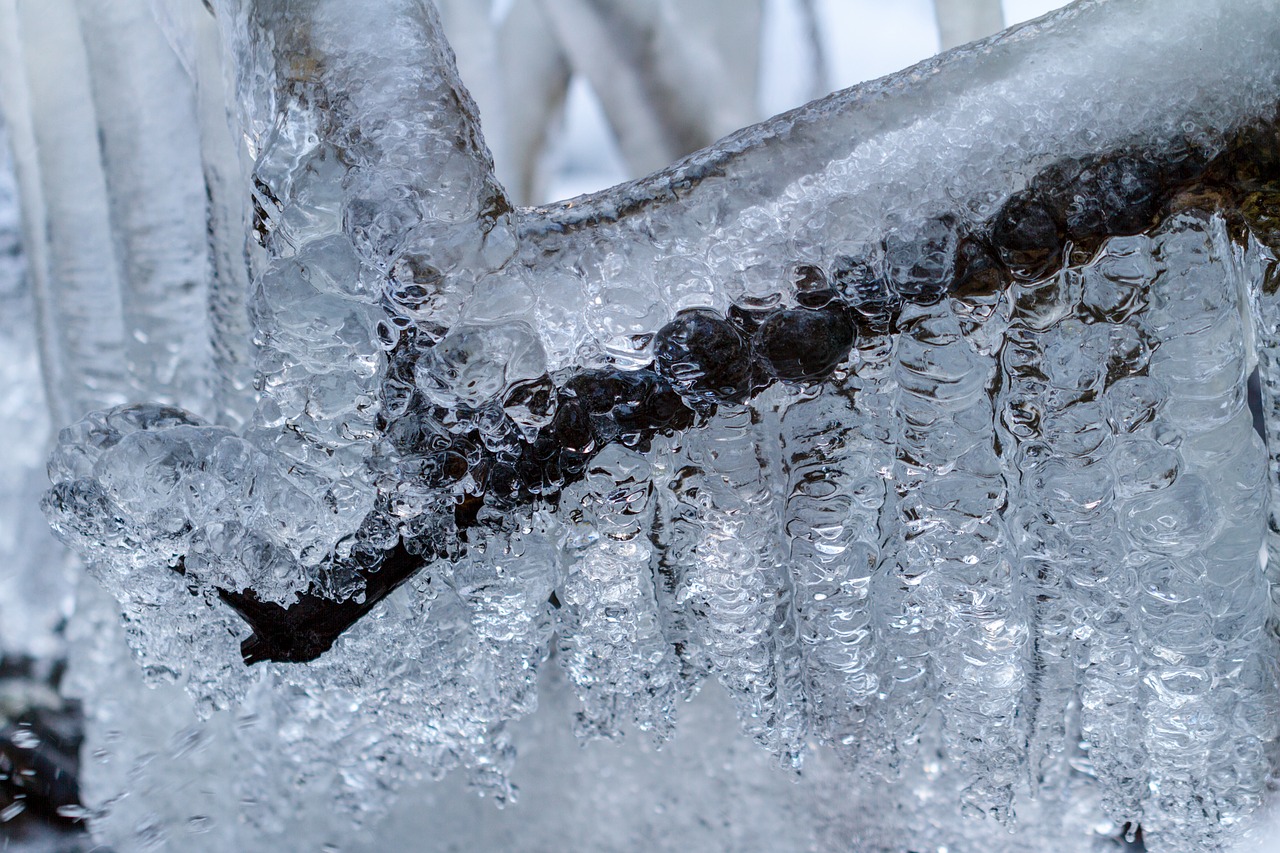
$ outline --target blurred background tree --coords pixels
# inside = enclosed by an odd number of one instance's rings
[[[518,204],[537,204],[590,192],[653,172],[733,131],[839,89],[898,70],[942,50],[972,41],[1066,4],[1058,0],[674,0],[438,0],[462,76],[479,105],[487,142],[494,154],[500,178]]]

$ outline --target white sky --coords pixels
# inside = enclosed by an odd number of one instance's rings
[[[834,90],[897,71],[936,53],[939,47],[932,0],[818,0],[819,13],[826,24],[823,32],[832,67]],[[1006,26],[1020,23],[1066,5],[1066,0],[1002,0]],[[789,0],[769,0],[775,5]]]

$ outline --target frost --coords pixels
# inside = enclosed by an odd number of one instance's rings
[[[158,721],[109,753],[90,782],[99,834],[126,849],[164,842],[189,817],[209,849],[235,849],[246,838],[341,839],[390,808],[390,791],[461,766],[484,794],[509,802],[516,746],[555,740],[530,728],[540,685],[573,711],[579,736],[615,738],[633,728],[678,745],[685,712],[709,744],[724,738],[703,715],[712,690],[773,763],[811,775],[778,811],[766,769],[743,758],[764,833],[743,846],[874,849],[1116,850],[1140,829],[1149,850],[1222,849],[1265,799],[1276,738],[1276,390],[1275,219],[1280,21],[1266,0],[1096,0],[737,132],[642,180],[545,208],[514,208],[499,182],[434,6],[413,0],[215,1],[216,21],[158,4],[181,60],[157,50],[157,23],[85,0],[75,26],[94,26],[66,102],[33,110],[15,136],[19,173],[59,228],[82,222],[93,239],[35,239],[51,393],[69,421],[50,460],[45,515],[116,603],[83,594],[76,689],[101,702],[89,727],[104,738],[123,712],[103,687],[130,671],[112,645],[115,615],[149,682],[182,684],[202,716],[134,696]],[[677,30],[655,4],[579,3],[547,3],[549,21],[582,4],[593,27],[627,45]],[[693,88],[677,115],[651,116],[670,80],[618,77],[616,106],[643,126],[703,129]],[[50,70],[31,51],[64,45],[72,26],[0,8],[33,45],[4,61],[48,86]],[[183,88],[130,101],[115,78],[89,72],[134,49]],[[82,195],[68,188],[66,149],[91,130],[85,112],[113,117]],[[124,142],[163,129],[175,153],[149,172]],[[209,774],[228,789],[188,804],[165,786],[177,774]],[[475,10],[449,3],[455,28],[480,40]],[[629,770],[658,789],[669,782],[650,755]],[[668,70],[696,68],[697,52],[671,40]],[[1245,388],[1256,367],[1261,385],[1260,436]],[[176,342],[174,317],[190,315],[197,343]],[[678,838],[651,826],[623,847]],[[257,370],[252,395],[238,377],[251,350]],[[209,223],[209,252],[196,251],[191,225]],[[231,103],[233,150],[214,104]],[[553,848],[533,831],[512,849]],[[637,136],[635,161],[662,149]]]

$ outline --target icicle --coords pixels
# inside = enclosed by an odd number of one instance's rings
[[[1267,234],[1265,242],[1258,234],[1250,233],[1240,264],[1240,273],[1245,284],[1252,313],[1249,329],[1256,359],[1259,390],[1258,402],[1264,442],[1268,456],[1267,477],[1268,487],[1266,545],[1264,568],[1270,587],[1271,611],[1263,634],[1273,643],[1280,639],[1280,303],[1277,299],[1280,290],[1275,287],[1277,273],[1280,268],[1280,252],[1274,244],[1274,235]],[[1270,675],[1270,682],[1280,687],[1280,668]]]
[[[576,72],[585,75],[599,95],[629,166],[637,174],[647,174],[751,121],[755,115],[755,76],[743,77],[743,63],[755,56],[759,27],[761,0],[746,2],[703,0],[688,5],[713,4],[725,10],[712,30],[727,52],[708,51],[705,40],[694,39],[692,20],[681,18],[679,6],[647,0],[546,0],[544,10]],[[701,81],[696,88],[686,85],[691,78]]]
[[[1168,397],[1147,430],[1177,455],[1176,473],[1163,489],[1129,498],[1120,507],[1121,524],[1132,544],[1124,565],[1136,573],[1142,617],[1137,626],[1142,659],[1149,794],[1142,821],[1170,849],[1204,849],[1219,843],[1224,826],[1252,811],[1261,798],[1260,774],[1268,762],[1256,729],[1217,725],[1210,720],[1235,720],[1239,710],[1271,695],[1262,686],[1273,671],[1274,648],[1260,649],[1258,631],[1269,605],[1267,583],[1258,558],[1263,544],[1264,452],[1245,402],[1245,340],[1242,295],[1231,267],[1232,255],[1222,218],[1192,212],[1176,215],[1156,237],[1156,252],[1165,270],[1152,290],[1146,321],[1155,344],[1149,375],[1169,388]],[[1229,755],[1233,780],[1222,780],[1213,765]]]
[[[0,121],[0,445],[5,449],[0,458],[0,611],[0,647],[7,656],[53,659],[64,645],[58,631],[73,589],[72,574],[64,570],[68,562],[64,550],[48,535],[47,526],[34,515],[47,480],[44,470],[50,439],[49,412],[41,380],[35,300],[22,246],[21,211],[8,136]]]
[[[1010,290],[1013,314],[1002,356],[1004,384],[999,401],[1001,436],[1015,489],[1010,499],[1011,528],[1018,545],[1019,572],[1031,618],[1030,670],[1023,707],[1029,726],[1029,775],[1034,790],[1047,783],[1067,744],[1068,703],[1074,698],[1077,668],[1089,655],[1074,638],[1088,637],[1090,613],[1125,604],[1099,592],[1110,566],[1123,558],[1114,534],[1112,440],[1105,420],[1108,410],[1097,401],[1107,381],[1127,387],[1132,374],[1145,368],[1145,351],[1133,329],[1117,325],[1125,316],[1108,314],[1107,299],[1124,306],[1145,263],[1145,237],[1109,243],[1098,262],[1084,270],[1070,269],[1036,281],[1015,283]],[[1109,709],[1090,702],[1083,712],[1085,731],[1124,726],[1126,708]],[[1103,767],[1097,771],[1105,786],[1117,783]],[[1106,661],[1086,681],[1087,685],[1105,670]],[[1107,724],[1113,709],[1120,719]],[[1087,294],[1081,307],[1081,280]]]
[[[877,666],[882,651],[874,640],[870,596],[873,575],[881,560],[878,523],[886,488],[884,473],[890,462],[886,444],[877,442],[866,428],[878,403],[870,382],[844,381],[788,408],[783,419],[783,450],[788,479],[785,525],[805,669],[805,687],[814,733],[833,744],[848,747],[862,740],[864,719],[881,686]]]
[[[563,525],[545,512],[536,514],[527,529],[517,529],[473,537],[467,556],[453,564],[446,578],[465,604],[483,661],[484,679],[492,692],[493,712],[502,719],[525,715],[536,708],[537,675],[547,655],[555,622],[550,598],[559,581],[561,559],[558,552],[563,534]]]
[[[811,98],[821,97],[832,87],[830,65],[827,54],[827,50],[823,42],[823,25],[816,6],[816,0],[797,0],[804,25],[804,35],[809,53],[809,82],[808,91]]]
[[[594,459],[584,482],[566,491],[562,499],[572,521],[566,546],[571,566],[560,592],[561,659],[582,700],[581,731],[611,737],[629,717],[640,728],[665,739],[670,733],[675,695],[675,656],[664,634],[650,569],[654,550],[649,539],[654,510],[651,464],[639,453],[615,445]]]
[[[1065,717],[1080,667],[1081,723],[1109,815],[1120,825],[1138,825],[1143,779],[1134,774],[1139,706],[1134,702],[1138,673],[1133,656],[1124,651],[1136,626],[1129,572],[1122,569],[1124,546],[1117,534],[1116,493],[1118,482],[1154,475],[1152,471],[1118,471],[1131,463],[1125,449],[1149,454],[1149,448],[1127,435],[1146,421],[1142,406],[1147,394],[1158,393],[1145,376],[1150,349],[1144,331],[1129,321],[1144,305],[1139,294],[1155,274],[1147,237],[1111,239],[1092,263],[1035,281],[1015,284],[1011,291],[1015,315],[1003,362],[1009,378],[1001,418],[1022,474],[1015,516],[1024,581],[1032,595],[1034,675],[1028,686],[1032,786],[1051,780],[1055,756],[1065,748]]]
[[[229,91],[221,36],[213,16],[184,3],[192,26],[193,61],[198,102],[201,151],[209,214],[208,242],[212,272],[207,293],[212,355],[216,375],[215,406],[217,422],[240,429],[248,422],[255,407],[253,338],[249,318],[250,278],[248,261],[250,193],[246,151],[239,141],[244,137],[234,110],[228,108]]]
[[[696,548],[700,538],[701,520],[705,505],[700,489],[704,473],[694,460],[671,442],[659,442],[653,461],[656,501],[652,538],[655,548],[654,575],[655,591],[664,634],[672,644],[680,696],[687,698],[695,692],[709,672],[710,664],[697,637],[691,613],[683,601],[684,578],[696,564]]]
[[[209,276],[206,193],[202,174],[194,86],[144,4],[110,0],[77,0],[81,25],[95,36],[87,40],[89,77],[96,115],[112,117],[102,125],[102,158],[109,201],[111,233],[119,255],[126,356],[135,398],[154,400],[211,416],[211,359],[206,308]]]
[[[206,238],[209,269],[207,309],[213,370],[214,418],[220,423],[240,429],[249,419],[255,407],[253,338],[246,304],[250,296],[249,245],[250,178],[252,160],[243,140],[239,111],[232,107],[221,33],[210,6],[179,0],[149,0],[153,15],[189,76],[195,93],[201,163],[208,221]],[[236,28],[228,26],[226,35],[232,39]],[[236,49],[231,45],[226,55],[234,55]]]
[[[84,43],[72,0],[35,4],[8,0],[0,6],[3,59],[4,103],[23,203],[24,233],[39,311],[41,359],[45,373],[48,401],[57,423],[66,423],[94,409],[124,402],[130,396],[124,359],[124,327],[116,251],[110,236],[108,189],[105,182]]]
[[[949,301],[932,306],[904,309],[894,377],[897,382],[899,514],[902,538],[893,585],[902,608],[889,614],[888,628],[898,661],[888,702],[901,726],[898,746],[907,746],[915,737],[936,696],[943,716],[946,742],[959,761],[981,772],[965,794],[972,806],[1007,818],[1025,736],[1017,713],[1025,671],[1026,619],[1012,563],[1012,546],[999,513],[1007,498],[996,449],[989,393],[995,368],[963,330]]]
[[[777,753],[785,765],[799,767],[806,737],[802,686],[798,683],[800,651],[793,622],[790,580],[780,552],[778,491],[770,483],[771,458],[766,444],[769,424],[756,425],[753,408],[737,406],[727,409],[685,443],[691,480],[683,486],[693,492],[701,505],[697,534],[680,590],[681,604],[689,611],[691,628],[711,669],[734,698],[745,731]]]

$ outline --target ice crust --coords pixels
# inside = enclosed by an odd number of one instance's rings
[[[175,841],[212,851],[283,842],[303,850],[353,837],[404,785],[463,766],[482,792],[509,801],[515,745],[526,738],[545,783],[559,735],[528,717],[541,691],[573,713],[578,736],[674,738],[670,760],[631,745],[619,771],[593,751],[588,790],[621,773],[645,807],[666,808],[670,774],[726,749],[745,784],[707,783],[744,803],[717,841],[727,849],[786,849],[740,832],[743,825],[829,849],[1119,850],[1138,827],[1151,851],[1221,850],[1265,799],[1276,740],[1276,404],[1275,205],[1280,18],[1271,0],[1095,0],[738,132],[648,178],[556,206],[513,209],[500,185],[433,5],[412,0],[215,1],[216,23],[160,2],[160,20],[83,0],[88,69],[128,49],[186,88],[132,101],[105,78],[14,131],[22,202],[108,222],[114,240],[33,242],[55,413],[69,421],[50,460],[46,515],[111,599],[85,586],[72,636],[96,761],[85,772],[96,833],[122,850]],[[79,109],[115,116],[87,194],[72,212],[55,119]],[[599,849],[674,848],[692,837],[627,816],[611,839],[581,827],[573,838]],[[807,775],[784,795],[761,759],[724,743],[726,707],[775,763]],[[50,69],[6,39],[4,60],[48,85]],[[67,33],[6,5],[6,19],[52,44]],[[129,134],[155,139],[164,170],[139,169]],[[1256,434],[1244,388],[1259,367],[1265,435]],[[161,257],[147,238],[167,208],[180,215]],[[129,286],[90,289],[84,264],[101,263]],[[209,792],[172,791],[177,777],[219,779]],[[155,694],[144,693],[115,627],[121,629]],[[198,318],[192,339],[166,343],[185,314]],[[510,849],[544,849],[537,821]],[[600,816],[618,806],[610,791],[587,791]],[[242,384],[251,333],[256,396]],[[233,99],[231,148],[216,105]],[[212,223],[207,253],[190,226]],[[154,50],[166,34],[180,58]]]

